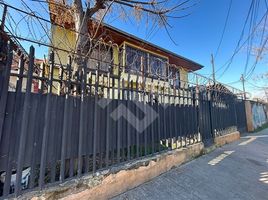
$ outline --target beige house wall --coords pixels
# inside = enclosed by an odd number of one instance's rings
[[[74,32],[57,26],[52,26],[52,44],[57,47],[64,50],[69,51],[75,49],[76,36]],[[57,50],[55,54],[55,63],[60,64],[66,65],[68,61],[68,53],[64,51]],[[113,49],[113,64],[114,62],[113,71],[114,76],[119,74],[119,67],[118,67],[120,63],[119,58],[119,49],[115,46]],[[188,88],[188,72],[181,67],[180,72],[181,88]],[[153,86],[151,86],[151,78],[146,78],[146,91],[150,91],[152,87],[155,94],[157,91],[158,79],[153,80]],[[124,55],[123,56],[122,64],[123,68],[123,71],[121,75],[121,85],[124,78],[125,86],[129,85],[127,82],[129,74],[124,72],[124,68],[125,64]],[[168,94],[170,87],[168,82],[164,81],[160,81],[161,88],[165,88],[164,90],[165,94]],[[135,74],[131,74],[129,80],[133,82],[134,88],[136,85],[137,77]],[[99,86],[103,84],[108,85],[108,79],[105,77],[103,82],[101,77]],[[139,84],[141,88],[144,81],[144,79],[141,75],[138,80]],[[60,74],[60,69],[54,71],[54,77],[57,78]],[[59,85],[55,85],[53,93],[57,92],[55,89],[59,90]],[[118,81],[115,82],[115,87],[119,86],[118,85]],[[92,80],[94,84],[95,78],[93,75]],[[107,92],[104,92],[104,96],[107,96]],[[164,92],[159,90],[162,94]],[[121,44],[125,46],[125,43]]]
[[[53,26],[53,24],[51,28],[52,40],[52,45],[63,50],[56,50],[55,57],[55,63],[60,64],[66,65],[68,62],[68,52],[65,51],[67,51],[74,50],[75,46],[76,38],[76,36],[74,32],[67,29],[62,28],[58,26]]]

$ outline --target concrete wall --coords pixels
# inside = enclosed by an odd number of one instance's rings
[[[215,138],[215,145],[211,148],[204,148],[203,143],[199,143],[189,146],[186,148],[178,149],[170,151],[157,155],[132,162],[100,172],[95,176],[89,175],[76,180],[67,182],[54,187],[49,188],[39,192],[27,193],[19,198],[18,199],[47,200],[61,199],[68,200],[80,200],[97,199],[99,200],[111,198],[133,188],[145,182],[149,181],[153,178],[161,174],[166,172],[175,167],[193,159],[218,147],[236,141],[240,139],[240,133],[237,131],[226,135]]]
[[[222,146],[226,144],[231,143],[240,139],[240,132],[236,131],[234,132],[232,132],[232,133],[217,137],[214,140],[214,142],[216,146]]]
[[[267,111],[268,109],[268,105],[258,102],[250,101],[246,101],[245,103],[246,109],[247,127],[248,131],[250,132],[255,130],[265,124],[268,123],[268,115]]]
[[[140,160],[121,166],[101,172],[99,172],[98,176],[89,176],[62,184],[39,192],[28,193],[20,197],[19,199],[46,200],[60,199],[71,200],[81,200],[96,199],[98,200],[111,198],[150,180],[155,177],[163,173],[168,171],[174,167],[193,159],[198,156],[202,155],[204,148],[203,143],[198,143],[187,147],[171,151]]]
[[[265,107],[266,107],[265,105],[257,103],[252,103],[252,107],[253,121],[253,125],[254,129],[255,129],[262,126],[263,124],[267,123],[267,115]]]

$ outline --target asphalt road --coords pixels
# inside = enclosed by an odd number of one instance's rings
[[[173,199],[186,200],[230,200],[268,200],[268,129],[261,131],[261,132],[242,137],[239,141],[229,144],[217,149],[209,154],[205,155],[186,164],[178,167],[142,185],[116,197],[112,200],[138,199],[149,200],[161,199],[169,200]]]

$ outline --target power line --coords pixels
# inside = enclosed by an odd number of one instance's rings
[[[221,74],[219,78],[221,78],[228,69],[230,66],[232,62],[234,57],[242,48],[247,42],[251,37],[253,37],[258,27],[261,23],[266,16],[267,18],[268,11],[268,9],[264,15],[263,15],[261,19],[258,23],[254,28],[250,35],[247,38],[242,44],[234,53],[230,59],[219,69],[218,68],[217,72],[221,69],[228,64],[227,68],[225,68],[224,72]]]
[[[256,19],[259,7],[259,1],[254,0],[254,2],[255,2],[253,6],[254,12],[251,13],[251,16],[249,28],[249,35],[252,31],[253,24],[255,27],[256,22]],[[253,37],[251,37],[248,41],[247,50],[247,54],[246,63],[244,69],[244,73],[245,75],[249,64],[251,52],[252,50],[253,41]]]
[[[255,62],[249,71],[247,75],[247,79],[249,79],[252,75],[253,74],[257,64],[258,64],[258,60],[259,61],[264,49],[265,49],[267,43],[268,37],[267,37],[264,42],[264,38],[266,27],[267,19],[267,15],[266,15],[263,28],[261,38],[260,44],[261,48],[257,53]],[[267,9],[268,11],[268,7],[267,5]]]
[[[246,80],[247,84],[248,84],[252,86],[253,88],[262,89],[264,89],[259,86],[257,86],[247,81]]]
[[[229,63],[225,68],[223,72],[219,77],[220,78],[224,75],[229,68],[232,62],[234,57],[239,51],[239,47],[241,42],[243,38],[247,23],[248,23],[249,15],[250,17],[251,12],[253,12],[253,4],[254,6],[253,2],[255,1],[252,1],[249,9],[247,15],[246,19],[244,23],[242,31],[240,35],[240,37],[237,44],[234,52],[230,59],[230,61],[229,61],[224,65],[220,68],[219,68],[218,72],[221,69],[229,62]]]
[[[245,79],[246,83],[247,83],[256,88],[264,89],[268,89],[268,86],[258,86],[246,80]]]
[[[232,81],[234,82],[227,83],[227,85],[236,84],[234,83],[238,83],[242,80],[238,80],[236,81]]]
[[[232,6],[232,1],[234,0],[230,0],[229,5],[228,11],[225,21],[223,30],[220,41],[217,48],[214,59],[216,59],[217,56],[221,45],[223,40],[223,39],[226,29],[229,17],[231,8]]]
[[[240,47],[236,50],[232,56],[221,68],[216,71],[219,71],[223,67],[227,65],[227,66],[224,71],[220,76],[219,78],[221,78],[225,73],[228,69],[232,63],[234,57],[246,43],[248,44],[248,48],[247,61],[244,70],[246,78],[247,79],[249,79],[252,75],[260,59],[260,57],[264,49],[267,42],[267,39],[263,44],[264,31],[267,20],[268,9],[268,5],[267,0],[265,0],[265,4],[267,9],[265,13],[262,17],[260,21],[256,24],[256,20],[259,8],[260,2],[261,1],[254,1],[254,7],[250,13],[251,13],[252,19],[249,28],[250,32],[249,30],[250,35],[248,37]],[[258,51],[258,55],[256,56],[256,60],[255,62],[248,72],[247,73],[247,69],[249,61],[250,53],[252,49],[253,38],[256,31],[258,27],[263,21],[265,18],[265,23],[263,29],[262,38],[260,44],[262,47],[260,51]],[[253,28],[252,29],[252,24],[256,26]],[[239,40],[238,45],[240,42]]]
[[[256,67],[260,59],[260,57],[265,47],[268,42],[268,36],[263,43],[262,47],[261,48],[258,52],[258,55],[256,57],[255,63],[254,63],[249,72],[247,75],[246,79],[248,80],[253,74]]]

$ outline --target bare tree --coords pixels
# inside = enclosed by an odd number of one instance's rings
[[[244,70],[244,72],[246,79],[250,79],[254,73],[255,70],[258,63],[263,62],[263,63],[267,62],[268,48],[268,28],[267,30],[268,24],[268,11],[266,11],[259,23],[258,23],[253,27],[252,25],[252,31],[247,40],[248,41],[247,50],[247,61],[246,66]],[[264,74],[260,74],[253,76],[253,80],[265,80],[267,77],[267,73],[262,73]],[[254,60],[252,65],[249,69],[248,67],[250,56],[252,56]]]
[[[77,55],[90,55],[93,45],[91,40],[98,40],[96,34],[102,21],[109,12],[117,12],[129,17],[132,13],[136,20],[142,20],[145,16],[149,20],[156,22],[152,26],[163,26],[168,33],[169,21],[168,23],[169,18],[180,18],[190,15],[183,12],[196,4],[193,0],[173,1],[175,0],[87,0],[87,2],[83,2],[82,0],[74,0],[71,2],[67,2],[64,0],[60,2],[55,2],[65,6],[68,10],[72,10],[74,26],[76,34],[76,43],[74,51]],[[82,66],[84,62],[81,56],[75,58],[76,69],[81,68],[78,66]],[[89,30],[88,25],[89,20],[92,20],[93,18],[97,25],[96,29]],[[99,13],[102,17],[95,18]],[[50,0],[49,3],[53,2],[55,1]]]

